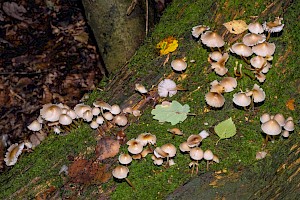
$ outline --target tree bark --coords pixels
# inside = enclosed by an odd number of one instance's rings
[[[119,71],[122,66],[130,59],[144,39],[145,37],[145,6],[142,1],[136,1],[138,2],[130,15],[126,14],[127,10],[131,4],[131,0],[83,0],[82,2],[84,6],[87,20],[93,32],[106,68],[110,74],[114,74]]]

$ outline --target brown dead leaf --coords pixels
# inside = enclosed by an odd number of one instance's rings
[[[230,33],[237,34],[243,33],[244,31],[248,30],[248,25],[244,22],[246,21],[240,20],[232,20],[232,21],[224,23],[223,25],[225,26]]]
[[[71,178],[71,182],[75,183],[90,184],[94,184],[107,182],[111,177],[111,173],[109,170],[109,165],[105,164],[106,165],[100,165],[97,163],[89,160],[83,159],[78,159],[80,160],[76,160],[69,166],[68,171],[68,176]]]
[[[9,16],[19,20],[22,20],[20,21],[27,19],[22,15],[28,11],[23,7],[25,6],[20,5],[20,7],[17,3],[13,2],[4,2],[2,7],[4,12]]]
[[[286,107],[290,110],[294,111],[295,109],[295,99],[289,99],[286,103]]]
[[[104,137],[99,140],[95,150],[96,152],[96,156],[100,161],[106,159],[106,158],[110,158],[116,156],[119,152],[120,145],[118,141],[112,138],[108,137]]]
[[[89,37],[88,33],[84,32],[81,33],[77,35],[75,35],[73,36],[75,40],[85,44],[89,43],[88,42]]]

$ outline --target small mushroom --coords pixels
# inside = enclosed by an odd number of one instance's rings
[[[187,143],[190,148],[194,147],[199,146],[199,145],[203,138],[199,135],[193,134],[189,136],[187,140]]]
[[[207,172],[209,169],[209,163],[212,159],[213,161],[213,156],[214,156],[211,150],[207,149],[209,150],[204,151],[203,156],[203,157],[207,162]]]
[[[211,48],[215,48],[215,47],[219,48],[223,46],[224,46],[225,43],[223,39],[218,33],[211,31],[207,31],[201,35],[201,39],[202,43]]]
[[[134,185],[131,183],[127,177],[129,172],[129,169],[125,166],[120,165],[115,168],[114,169],[112,172],[112,174],[115,178],[120,179],[125,179],[130,186],[134,189],[135,189]]]
[[[168,129],[167,131],[173,134],[172,138],[176,137],[175,136],[175,135],[179,135],[179,136],[183,135],[183,133],[180,129],[176,128],[171,128],[173,129]]]
[[[123,153],[119,155],[118,159],[121,164],[127,165],[132,162],[132,158],[129,154]]]
[[[126,143],[128,146],[128,151],[133,154],[137,154],[141,153],[143,149],[143,145],[137,140],[136,139],[132,139],[130,140]]]
[[[171,97],[177,93],[177,89],[176,84],[173,80],[169,79],[165,79],[161,81],[158,85],[158,93],[160,97],[167,97],[167,96]]]
[[[258,22],[252,22],[254,23],[250,23],[248,26],[248,29],[251,33],[260,34],[264,32],[264,29],[262,25]]]
[[[225,102],[225,98],[220,93],[216,92],[208,92],[205,96],[205,100],[208,105],[212,107],[219,108],[223,106]]]
[[[187,63],[186,63],[184,58],[178,58],[180,59],[175,59],[171,62],[171,66],[173,70],[180,72],[184,71],[187,67]]]
[[[16,161],[17,163],[18,158],[22,152],[22,151],[24,147],[24,143],[18,144],[19,143],[14,143],[16,144],[13,144],[8,148],[6,153],[5,156],[4,160],[7,166],[10,166],[15,165]]]
[[[248,96],[247,96],[245,92],[240,92],[233,95],[233,100],[234,104],[239,105],[237,106],[245,107],[249,106],[251,102],[251,98]]]
[[[278,135],[281,133],[282,129],[278,122],[274,119],[270,119],[270,120],[262,124],[261,127],[262,131],[266,134],[265,144],[267,144],[269,137],[269,136],[273,136]]]
[[[210,29],[210,27],[203,25],[198,25],[193,27],[191,33],[192,31],[192,36],[196,38],[200,38],[198,37],[206,31]]]

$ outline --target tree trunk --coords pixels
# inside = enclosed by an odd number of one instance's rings
[[[131,0],[82,0],[85,9],[85,13],[89,24],[93,32],[99,48],[99,50],[104,61],[106,68],[110,74],[114,74],[119,71],[122,66],[130,59],[144,39],[145,37],[145,4],[141,1],[137,1],[137,4],[130,15],[126,14],[127,10],[131,4]]]

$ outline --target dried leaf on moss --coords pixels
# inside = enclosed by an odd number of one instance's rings
[[[244,31],[248,30],[248,26],[245,21],[241,20],[234,20],[227,22],[223,24],[227,29],[230,33],[237,34],[243,33]]]

